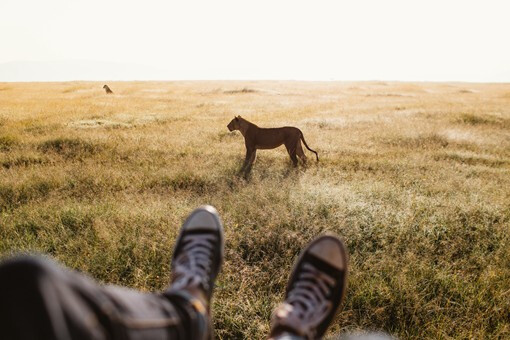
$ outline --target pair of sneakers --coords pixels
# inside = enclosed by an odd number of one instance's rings
[[[326,331],[344,297],[345,292],[348,263],[348,255],[345,247],[338,237],[326,234],[315,239],[303,250],[294,266],[286,289],[285,300],[274,312],[272,317],[270,338],[277,338],[281,336],[295,336],[307,339],[321,338]],[[223,260],[224,246],[223,228],[217,211],[211,206],[202,206],[193,211],[183,224],[175,246],[171,269],[171,284],[170,291],[184,291],[191,296],[196,310],[209,316],[209,303],[212,296],[215,280],[218,274]]]

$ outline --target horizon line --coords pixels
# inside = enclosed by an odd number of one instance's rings
[[[369,80],[353,79],[344,80],[340,79],[247,79],[220,79],[222,78],[214,79],[191,79],[180,78],[178,79],[137,79],[125,80],[103,79],[86,80],[82,79],[66,80],[18,80],[14,81],[6,80],[0,80],[0,83],[59,83],[82,82],[110,82],[114,83],[129,82],[302,82],[343,83],[375,83],[379,82],[398,83],[452,83],[475,84],[510,84],[510,80],[506,81],[477,81],[455,80],[407,80],[385,79],[373,79]]]

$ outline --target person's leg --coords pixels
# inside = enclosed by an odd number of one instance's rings
[[[338,237],[328,235],[319,237],[309,244],[301,253],[299,258],[295,264],[286,289],[285,301],[274,310],[271,326],[270,339],[286,340],[305,339],[320,339],[325,333],[345,295],[348,264],[348,251]]]
[[[24,256],[6,261],[0,266],[0,328],[3,335],[9,339],[61,339],[70,338],[75,332],[80,335],[80,330],[84,330],[82,338],[101,339],[106,338],[104,330],[90,305],[81,297],[77,296],[75,286],[88,285],[87,280],[72,273],[64,271],[51,262],[41,258]]]
[[[42,258],[25,256],[7,261],[0,268],[0,330],[9,339],[84,339],[135,338],[139,335],[164,334],[169,338],[176,338],[185,331],[180,330],[181,317],[175,305],[167,299],[153,294],[143,294],[135,291],[113,286],[100,286],[87,277],[60,267],[51,261]]]
[[[172,287],[162,294],[146,294],[115,286],[100,286],[85,276],[63,269],[49,261],[34,257],[23,257],[7,261],[0,266],[0,328],[3,336],[9,339],[161,339],[207,339],[210,335],[208,307],[215,278],[221,265],[223,252],[223,240],[222,227],[216,211],[211,207],[203,207],[194,211],[184,224],[177,242],[172,263]]]

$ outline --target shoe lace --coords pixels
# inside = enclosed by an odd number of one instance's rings
[[[183,238],[183,246],[179,254],[174,261],[174,278],[172,286],[177,289],[193,286],[201,285],[204,290],[208,291],[210,287],[209,278],[211,272],[212,256],[216,239],[216,235],[188,235]]]
[[[300,325],[307,325],[307,329],[313,332],[333,306],[328,297],[331,293],[332,288],[334,287],[335,281],[332,277],[321,271],[311,264],[304,263],[300,274],[288,294],[286,302],[293,307],[290,311],[291,320],[295,318],[300,321]]]

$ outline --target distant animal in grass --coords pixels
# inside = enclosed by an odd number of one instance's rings
[[[236,116],[227,126],[230,131],[239,130],[245,139],[246,153],[246,157],[243,165],[241,171],[249,172],[256,159],[256,149],[273,149],[284,144],[295,168],[298,164],[298,156],[306,166],[307,159],[302,148],[301,142],[302,140],[306,148],[316,154],[317,162],[319,161],[318,153],[310,148],[307,144],[302,133],[298,128],[289,126],[277,128],[261,128],[245,119],[240,116]]]
[[[103,87],[103,89],[105,89],[106,94],[113,94],[113,92],[109,87],[109,86],[105,84]]]

